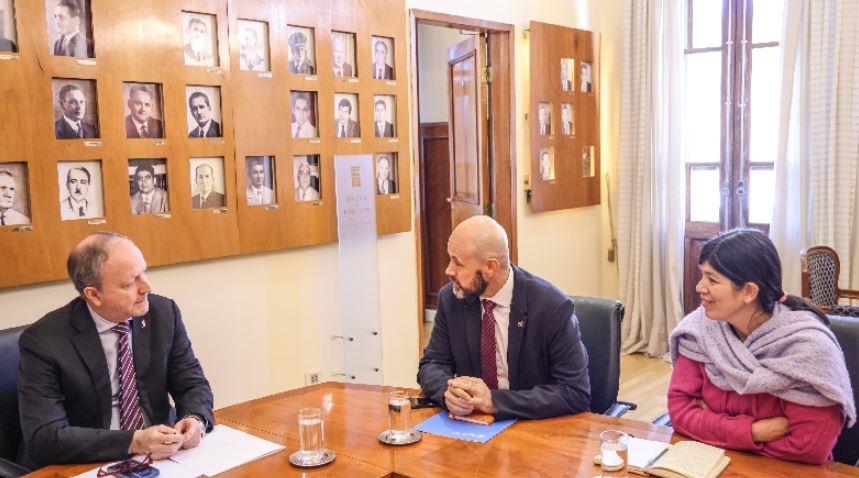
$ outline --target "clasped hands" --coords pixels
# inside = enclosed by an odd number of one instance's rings
[[[142,454],[151,453],[153,461],[170,457],[180,449],[187,449],[197,447],[204,432],[194,417],[187,417],[175,423],[172,427],[165,425],[155,425],[145,429],[135,431],[131,442],[130,451],[134,454]]]
[[[446,409],[455,415],[467,415],[475,411],[488,414],[493,414],[498,411],[493,402],[491,393],[488,387],[482,379],[474,377],[460,376],[448,380],[448,387],[444,394]]]
[[[751,433],[753,441],[758,443],[774,441],[783,437],[788,434],[789,429],[788,427],[789,423],[786,417],[782,416],[777,416],[769,418],[757,420],[752,423],[751,429]],[[710,410],[709,406],[701,399],[697,399],[699,406],[705,410]]]

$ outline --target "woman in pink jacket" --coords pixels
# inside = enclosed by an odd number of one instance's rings
[[[702,305],[683,319],[670,336],[671,355],[674,366],[668,393],[668,406],[672,424],[677,432],[706,443],[725,448],[750,451],[781,459],[820,464],[832,458],[832,450],[845,423],[851,427],[857,419],[851,386],[840,346],[829,328],[826,316],[805,300],[785,293],[781,286],[781,264],[773,243],[759,231],[740,229],[724,233],[705,243],[697,259],[703,276],[696,288]]]

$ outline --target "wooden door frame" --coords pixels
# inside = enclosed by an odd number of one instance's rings
[[[493,215],[508,232],[511,262],[516,263],[518,258],[517,221],[515,98],[515,25],[414,9],[410,9],[411,86],[413,106],[411,110],[412,116],[412,137],[413,155],[418,165],[413,168],[415,199],[415,233],[418,262],[417,266],[419,349],[423,341],[424,299],[423,260],[424,253],[423,226],[424,212],[423,195],[424,185],[420,160],[420,142],[418,52],[418,25],[424,24],[492,33],[491,46],[488,59],[493,71],[490,99],[490,141],[488,146],[492,161],[488,171],[493,200]]]

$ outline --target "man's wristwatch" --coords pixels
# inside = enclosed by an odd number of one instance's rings
[[[205,435],[208,427],[207,426],[207,422],[205,418],[195,414],[189,414],[184,417],[187,418],[191,418],[195,420],[198,424],[200,428],[204,435]]]

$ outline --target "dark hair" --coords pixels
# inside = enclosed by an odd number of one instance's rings
[[[63,7],[67,8],[71,17],[79,17],[81,13],[81,9],[80,6],[76,0],[61,0],[57,3],[57,7]]]
[[[338,105],[338,109],[347,108],[348,108],[350,115],[352,110],[352,105],[350,101],[348,99],[344,98],[339,101]]]
[[[189,108],[193,108],[193,107],[192,103],[194,99],[199,98],[203,98],[207,107],[211,108],[208,97],[205,93],[198,91],[196,91],[189,96],[188,102]]]
[[[78,86],[74,84],[66,84],[59,90],[58,95],[58,99],[64,103],[66,95],[72,91],[81,91],[83,94],[83,90]]]
[[[87,182],[91,182],[91,177],[90,173],[86,167],[80,166],[78,167],[73,167],[68,170],[67,175],[67,184],[71,179],[71,172],[75,170],[79,170],[83,172],[86,176],[87,180]]]
[[[143,163],[136,167],[134,174],[135,179],[137,175],[142,172],[149,172],[153,177],[155,176],[155,172],[154,168],[151,164],[147,163]]]
[[[708,262],[711,267],[731,281],[736,289],[750,282],[756,284],[759,290],[757,299],[762,309],[770,314],[773,310],[776,302],[780,302],[790,309],[808,311],[814,314],[825,324],[829,324],[829,320],[823,312],[812,304],[798,296],[788,295],[782,290],[782,282],[781,263],[774,244],[766,235],[756,230],[739,228],[722,233],[703,244],[698,256],[698,265]]]

